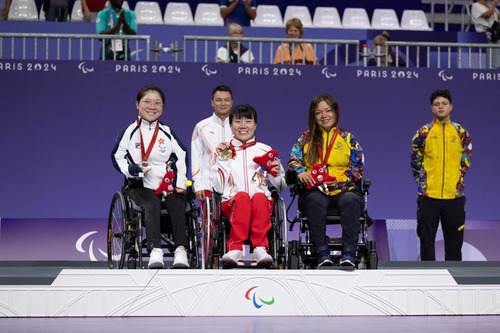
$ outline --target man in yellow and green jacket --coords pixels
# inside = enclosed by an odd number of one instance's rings
[[[453,107],[451,95],[448,90],[436,90],[431,95],[430,99],[432,113],[436,116],[431,122],[426,124],[417,131],[412,141],[411,168],[418,187],[417,234],[420,239],[420,256],[422,261],[435,261],[435,239],[440,220],[442,228],[445,250],[445,260],[462,261],[462,255],[461,250],[463,242],[465,219],[465,198],[464,176],[470,165],[472,146],[470,135],[466,129],[459,124],[451,121],[450,116]]]

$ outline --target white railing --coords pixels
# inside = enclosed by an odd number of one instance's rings
[[[354,40],[307,39],[271,38],[249,37],[242,38],[228,37],[198,36],[184,36],[183,50],[184,52],[184,61],[203,62],[214,62],[216,58],[217,50],[224,46],[228,47],[230,42],[234,42],[243,43],[254,55],[256,64],[273,64],[276,48],[283,43],[291,43],[294,50],[293,44],[308,43],[312,44],[315,54],[323,65],[347,66],[352,65],[358,65],[360,61],[360,40]]]
[[[127,35],[97,35],[81,34],[15,33],[0,33],[0,59],[13,59],[78,60],[96,60],[104,57],[105,50],[100,46],[107,40],[122,40],[124,44],[124,49],[130,48],[130,60],[141,60],[150,61],[150,36],[137,35],[133,36]],[[143,53],[144,57],[140,57],[141,53]]]
[[[393,60],[398,67],[487,69],[492,68],[492,53],[500,52],[500,45],[484,43],[457,43],[392,41],[386,43],[386,47],[373,50],[363,48],[364,44],[358,40],[302,39],[246,37],[240,38],[204,36],[184,36],[182,50],[176,41],[169,47],[163,47],[156,40],[152,48],[149,36],[124,36],[73,34],[50,34],[0,33],[0,59],[85,60],[96,60],[103,57],[102,40],[122,39],[131,50],[131,60],[140,61],[151,61],[150,52],[154,53],[154,60],[158,62],[158,55],[165,51],[174,55],[174,61],[193,62],[215,62],[218,48],[228,46],[230,42],[237,42],[251,50],[254,55],[254,64],[272,64],[276,50],[282,43],[311,43],[321,65],[346,66],[365,66],[371,63],[380,66],[387,66],[387,59],[383,56],[389,52],[389,46],[393,49]]]
[[[496,44],[480,43],[451,43],[429,42],[391,42],[386,42],[386,49],[379,52],[383,54],[388,52],[387,47],[394,47],[394,53],[405,59],[406,67],[431,68],[447,68],[470,69],[487,69],[492,67],[492,52],[500,52],[500,45]],[[402,66],[399,62],[399,57],[395,56],[396,66]],[[381,56],[373,55],[377,58]]]

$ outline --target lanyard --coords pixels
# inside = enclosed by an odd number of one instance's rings
[[[137,119],[137,123],[139,127],[140,138],[141,142],[141,153],[142,161],[145,162],[147,161],[151,153],[154,143],[156,140],[158,134],[159,128],[159,122],[157,119],[154,132],[150,142],[148,146],[147,151],[144,150],[144,146],[145,147],[142,133],[140,124],[141,122],[139,116]]]
[[[325,155],[322,162],[322,166],[326,166],[328,162],[329,156],[333,147],[335,141],[338,134],[338,129],[336,126],[335,129],[334,134],[331,141],[330,142]],[[322,154],[322,147],[319,147],[319,151],[320,157]],[[327,136],[328,138],[328,135]]]

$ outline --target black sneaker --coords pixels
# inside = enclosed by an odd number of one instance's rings
[[[348,267],[355,267],[355,258],[353,254],[349,252],[347,253],[343,253],[339,263],[340,263],[341,266]]]
[[[322,267],[333,266],[333,262],[331,259],[329,250],[323,250],[318,252],[318,267]]]

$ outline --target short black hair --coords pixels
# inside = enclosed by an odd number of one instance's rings
[[[147,85],[143,87],[142,87],[137,94],[136,101],[138,102],[142,101],[141,100],[148,91],[154,91],[158,92],[162,100],[163,104],[165,104],[165,96],[162,90],[158,87],[154,85]]]
[[[231,125],[234,118],[235,119],[239,119],[244,118],[249,119],[253,119],[257,125],[257,115],[256,111],[251,105],[247,104],[243,104],[233,107],[229,114],[229,121]]]
[[[437,97],[441,97],[445,98],[449,100],[450,104],[452,103],[452,99],[451,94],[448,90],[444,89],[446,90],[436,90],[432,93],[430,97],[430,101],[431,105],[432,105],[434,101]]]
[[[212,100],[214,97],[216,92],[220,91],[224,91],[229,93],[231,97],[232,98],[233,98],[232,89],[225,85],[220,85],[216,87],[215,87],[212,92]]]

